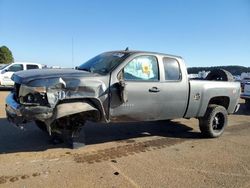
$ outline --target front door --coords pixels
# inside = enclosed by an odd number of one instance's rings
[[[126,65],[123,70],[123,77],[125,82],[126,88],[127,98],[127,102],[123,103],[120,103],[115,100],[116,96],[115,94],[111,92],[111,100],[110,117],[112,121],[143,121],[154,120],[158,117],[161,112],[159,106],[161,105],[159,102],[160,90],[159,73],[158,62],[156,56],[143,55],[135,58]]]

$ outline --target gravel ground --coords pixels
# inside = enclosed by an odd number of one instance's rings
[[[108,125],[88,123],[84,128],[87,144],[84,148],[72,150],[67,148],[63,145],[50,145],[48,136],[30,123],[22,130],[11,125],[7,121],[5,117],[4,106],[4,99],[8,92],[6,91],[0,91],[0,187],[121,187],[246,187],[250,187],[250,112],[246,111],[244,103],[238,113],[229,117],[229,124],[223,136],[217,139],[206,139],[202,138],[198,129],[198,123],[196,119],[186,120],[180,119],[170,122],[149,122]],[[84,136],[82,133],[82,140]]]

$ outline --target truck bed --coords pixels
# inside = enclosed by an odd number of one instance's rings
[[[238,101],[240,94],[240,83],[236,82],[215,81],[197,80],[190,80],[189,83],[190,87],[189,96],[189,100],[188,105],[185,116],[187,118],[196,117],[200,117],[204,116],[205,113],[208,105],[210,101],[217,97],[217,98],[225,101],[225,104],[228,103],[228,107],[226,108],[229,114],[233,113],[238,103]]]

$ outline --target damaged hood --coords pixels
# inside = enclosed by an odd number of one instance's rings
[[[35,93],[33,91],[35,87],[46,89],[42,91],[46,93],[49,104],[53,107],[61,100],[67,99],[88,98],[98,98],[104,95],[106,95],[106,91],[109,79],[108,80],[109,76],[101,76],[101,75],[84,71],[69,69],[43,69],[39,70],[35,70],[21,71],[16,73],[12,76],[12,80],[19,84],[21,84],[19,92],[19,97],[24,97],[31,93]]]
[[[13,74],[12,79],[15,82],[19,84],[27,84],[32,81],[37,80],[49,79],[58,78],[63,78],[76,77],[74,78],[81,77],[94,77],[99,75],[97,74],[91,73],[89,72],[71,69],[38,69],[34,70],[34,69],[32,70],[20,71]]]

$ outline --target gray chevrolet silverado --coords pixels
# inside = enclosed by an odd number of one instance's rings
[[[85,121],[106,122],[126,122],[145,121],[166,120],[178,118],[195,118],[199,119],[199,126],[202,134],[207,137],[219,137],[223,132],[227,125],[228,115],[234,113],[239,107],[238,102],[240,95],[240,84],[236,82],[196,80],[189,80],[186,67],[182,57],[158,53],[135,51],[123,51],[115,51],[102,53],[76,68],[78,70],[68,69],[57,69],[35,70],[22,71],[14,74],[12,79],[15,83],[15,87],[12,93],[6,98],[6,112],[9,120],[17,125],[22,125],[29,121],[34,121],[39,128],[49,133],[53,138],[58,139],[58,135],[73,145],[77,142],[77,137]]]

